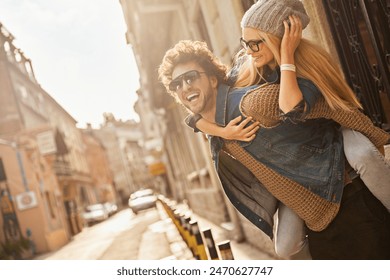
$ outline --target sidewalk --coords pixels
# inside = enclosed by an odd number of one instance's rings
[[[158,204],[158,211],[151,210],[136,218],[134,216],[129,222],[130,210],[121,211],[109,220],[93,227],[84,228],[84,230],[72,238],[68,244],[52,252],[38,255],[32,259],[37,260],[146,260],[195,260],[189,248],[182,238],[176,226],[166,212],[162,205]],[[235,260],[272,260],[273,258],[245,242],[239,243],[233,240],[230,240],[231,249]],[[210,228],[216,244],[229,239],[229,234],[227,230],[191,212],[186,204],[181,204],[176,206],[184,212],[189,214],[192,219],[197,221],[201,232]]]
[[[166,259],[188,260],[194,259],[190,250],[180,235],[178,230],[166,213],[162,206],[159,209],[161,218],[166,224],[167,228],[166,235],[168,241],[170,245],[170,249],[172,252],[172,256]],[[275,258],[266,253],[259,250],[252,245],[245,242],[241,242],[239,243],[233,240],[230,240],[231,249],[235,260],[274,260]],[[206,219],[194,214],[185,204],[176,205],[184,212],[188,212],[192,219],[197,220],[200,230],[203,231],[210,228],[216,244],[230,239],[228,237],[229,234],[226,229],[214,224]]]

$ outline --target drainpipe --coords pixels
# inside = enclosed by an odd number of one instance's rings
[[[23,185],[25,189],[26,193],[27,192],[29,191],[28,184],[24,167],[22,159],[17,143],[13,141],[9,141],[4,139],[0,139],[0,144],[9,146],[13,148],[15,150],[17,158],[18,165],[22,179]]]

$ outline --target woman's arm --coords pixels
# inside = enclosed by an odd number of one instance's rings
[[[248,124],[252,121],[252,117],[248,117],[242,121],[242,116],[239,116],[229,122],[226,127],[221,127],[215,124],[211,123],[206,120],[202,118],[196,122],[196,127],[203,132],[207,134],[220,137],[229,140],[235,140],[248,142],[253,140],[255,138],[256,134],[255,134],[259,128],[259,123],[255,122]]]
[[[294,53],[300,42],[302,34],[302,25],[299,17],[295,16],[289,16],[290,25],[287,21],[284,21],[285,31],[281,44],[281,76],[279,98],[279,107],[283,113],[287,113],[296,107],[299,102],[303,99],[302,93],[298,86],[296,73],[294,68],[295,66]],[[289,66],[285,67],[285,65],[291,65]],[[285,68],[290,69],[286,71]],[[292,64],[294,67],[291,67]]]

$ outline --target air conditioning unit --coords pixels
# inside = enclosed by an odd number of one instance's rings
[[[30,192],[25,192],[15,196],[16,203],[19,210],[23,210],[35,207],[38,205],[36,196],[34,192],[32,191],[28,191]]]

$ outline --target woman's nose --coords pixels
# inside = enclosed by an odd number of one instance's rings
[[[246,54],[249,55],[250,55],[254,52],[249,48],[250,47],[246,48]]]

